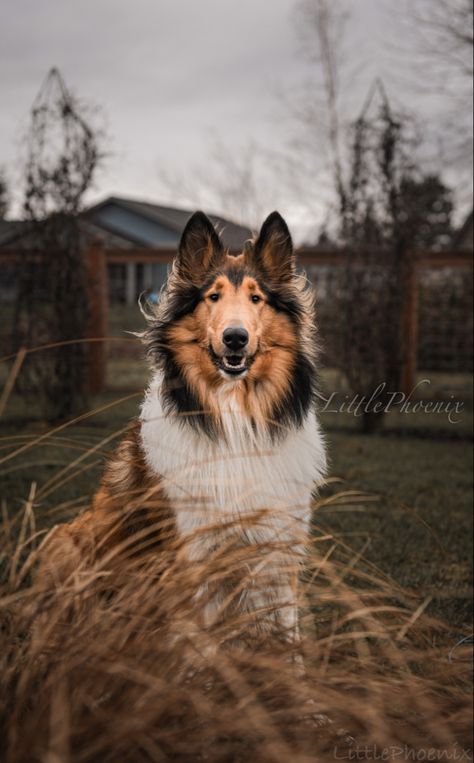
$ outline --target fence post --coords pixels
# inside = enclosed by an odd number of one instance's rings
[[[89,319],[88,330],[88,336],[92,338],[106,337],[108,333],[108,282],[106,256],[105,252],[98,243],[93,242],[86,252],[86,262],[88,286]],[[88,389],[90,393],[95,394],[101,391],[105,385],[106,373],[107,350],[106,341],[90,342],[87,346],[88,378]]]
[[[417,368],[418,342],[419,283],[419,269],[415,253],[409,253],[406,260],[403,284],[401,314],[401,338],[403,350],[400,378],[400,391],[407,396],[411,393],[416,384]]]

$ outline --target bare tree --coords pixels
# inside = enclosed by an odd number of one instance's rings
[[[193,207],[201,207],[228,217],[257,231],[263,218],[277,206],[283,198],[283,186],[278,181],[275,156],[267,149],[251,141],[245,144],[237,151],[217,137],[211,143],[208,156],[204,162],[195,164],[184,172],[168,170],[160,166],[158,177],[163,196],[171,203],[186,203]]]
[[[381,82],[376,82],[361,114],[352,125],[349,144],[350,162],[339,187],[339,240],[348,252],[348,264],[333,297],[336,314],[344,316],[344,330],[339,361],[353,391],[366,398],[378,391],[362,418],[364,431],[373,431],[379,427],[390,395],[400,390],[404,365],[408,351],[408,339],[403,317],[418,247],[441,248],[452,235],[451,218],[453,205],[450,191],[436,175],[424,174],[416,160],[416,135],[409,117],[393,113]]]
[[[442,77],[446,90],[449,86],[446,76],[451,80],[455,77],[461,77],[467,82],[472,79],[473,71],[473,63],[472,56],[474,39],[473,32],[473,0],[416,0],[411,5],[410,14],[418,44],[418,53],[431,62],[430,76],[435,75],[439,83]]]
[[[380,53],[380,65],[389,65],[389,77],[394,86],[393,93],[404,110],[410,109],[417,115],[418,129],[424,134],[423,153],[432,173],[441,171],[450,183],[456,185],[458,202],[471,204],[472,172],[472,146],[473,0],[406,0],[401,4],[387,3],[387,35]],[[331,229],[331,212],[335,212],[341,181],[341,169],[348,166],[346,131],[360,105],[353,100],[360,91],[361,74],[364,66],[363,54],[357,46],[351,45],[350,30],[358,9],[344,0],[300,0],[296,12],[297,26],[303,53],[310,65],[310,73],[298,96],[298,103],[293,112],[297,137],[293,142],[288,164],[293,164],[302,179],[307,167],[317,185],[317,193],[324,195],[328,211],[325,227]],[[306,177],[304,181],[308,197],[314,199],[310,178]],[[418,108],[423,101],[423,114]]]
[[[313,66],[315,76],[309,84],[312,91],[310,99],[306,91],[303,103],[296,112],[305,129],[309,129],[313,151],[317,142],[322,143],[326,142],[330,155],[330,166],[337,185],[342,181],[341,134],[343,127],[340,101],[343,84],[343,76],[346,28],[350,17],[347,7],[339,0],[332,2],[325,0],[303,0],[298,7],[297,23],[304,54]]]
[[[405,0],[401,14],[399,6],[391,6],[393,23],[400,26],[399,43],[395,46],[393,66],[402,76],[405,89],[420,101],[425,100],[432,117],[429,126],[434,146],[433,155],[438,163],[442,161],[444,170],[457,185],[460,203],[472,205],[472,171],[473,95],[473,0]]]
[[[336,205],[333,177],[339,177],[341,170],[341,132],[346,127],[340,113],[341,75],[345,29],[349,16],[344,3],[339,0],[303,0],[298,7],[298,31],[305,56],[312,62],[311,72],[317,74],[305,83],[302,92],[292,94],[291,100],[281,97],[279,119],[289,119],[288,127],[293,136],[287,146],[283,145],[277,151],[251,141],[236,148],[217,138],[213,140],[206,161],[191,168],[184,173],[163,171],[163,166],[159,170],[159,179],[165,195],[171,202],[182,201],[225,213],[238,221],[257,229],[263,217],[279,205],[286,210],[296,209],[309,218],[318,219]]]
[[[23,208],[28,227],[25,237],[13,331],[15,345],[29,347],[44,344],[58,345],[49,350],[29,356],[22,375],[22,391],[33,393],[43,401],[45,414],[49,420],[62,419],[78,412],[86,403],[88,370],[86,345],[80,342],[88,335],[88,299],[82,235],[78,219],[84,194],[91,184],[100,159],[99,138],[84,116],[84,108],[68,90],[59,72],[51,69],[31,109],[31,120],[27,140],[27,154],[24,203]]]

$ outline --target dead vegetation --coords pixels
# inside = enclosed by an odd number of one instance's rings
[[[267,546],[236,547],[230,542],[202,562],[188,563],[184,543],[152,552],[155,528],[144,529],[91,566],[79,566],[72,575],[52,588],[28,580],[37,560],[39,539],[34,511],[34,487],[22,513],[3,522],[2,548],[6,549],[4,583],[0,603],[1,624],[0,724],[5,763],[156,761],[310,761],[342,758],[374,759],[375,754],[405,759],[452,759],[470,746],[470,673],[466,643],[453,651],[443,638],[443,626],[424,616],[425,605],[376,574],[368,565],[326,544],[327,537],[317,534],[308,555],[301,592],[302,633],[305,673],[300,670],[297,648],[278,633],[259,628],[232,605],[251,583],[251,570],[285,549]],[[215,584],[227,584],[229,593],[222,614],[211,628],[200,625],[196,595],[205,579],[210,597]],[[348,493],[329,500],[346,504],[362,498]]]

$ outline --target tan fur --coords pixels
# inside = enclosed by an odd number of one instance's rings
[[[170,508],[157,480],[151,480],[146,467],[139,440],[139,421],[134,421],[108,464],[98,491],[93,500],[91,508],[71,522],[54,528],[46,540],[41,553],[42,562],[37,575],[37,582],[41,585],[48,586],[74,577],[76,573],[97,564],[107,557],[117,561],[134,555],[137,551],[136,538],[139,542],[140,554],[155,549],[168,536],[173,535]]]
[[[294,363],[296,340],[296,331],[288,317],[277,312],[268,305],[257,283],[253,278],[245,277],[241,285],[236,288],[225,275],[216,278],[207,291],[205,301],[201,302],[193,313],[177,322],[170,331],[176,359],[192,389],[196,391],[204,410],[214,413],[217,418],[220,412],[215,408],[215,397],[211,394],[222,382],[219,372],[211,360],[207,348],[209,342],[217,355],[222,352],[222,336],[224,329],[235,321],[249,332],[248,351],[250,355],[258,354],[246,378],[236,382],[236,395],[242,409],[257,422],[267,421],[276,401],[283,397],[288,387]],[[226,264],[235,267],[242,262],[242,257],[226,257]],[[219,293],[219,301],[214,303],[209,300],[209,295]],[[255,305],[250,299],[255,293],[262,299]]]

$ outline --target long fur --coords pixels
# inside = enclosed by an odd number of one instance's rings
[[[74,522],[54,531],[48,549],[48,563],[43,565],[42,578],[61,577],[72,572],[80,557],[93,563],[120,548],[126,553],[159,553],[159,546],[171,539],[186,541],[186,559],[201,562],[218,547],[235,546],[257,549],[249,586],[238,596],[238,608],[253,613],[262,627],[277,626],[292,638],[297,632],[296,581],[301,554],[309,534],[311,496],[326,473],[325,451],[315,414],[315,389],[317,374],[317,342],[314,297],[304,277],[296,273],[292,242],[285,221],[275,212],[265,221],[259,236],[238,256],[228,256],[207,217],[197,212],[187,224],[165,289],[143,335],[153,372],[140,414],[109,463],[91,510]],[[213,586],[203,579],[200,612],[204,625],[223,615],[229,585]],[[228,360],[222,337],[226,325],[245,327],[249,337],[245,356]],[[245,370],[234,375],[229,363],[245,364]],[[135,537],[141,541],[133,551]]]

